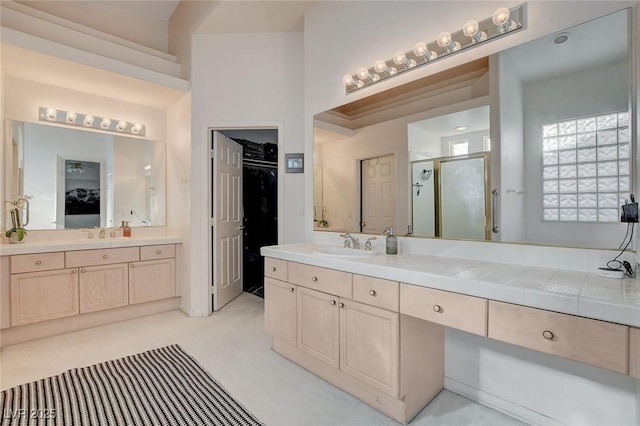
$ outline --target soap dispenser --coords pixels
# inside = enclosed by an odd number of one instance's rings
[[[131,229],[128,221],[122,221],[121,227],[122,229],[123,237],[131,237]]]
[[[386,254],[394,255],[397,254],[397,238],[393,233],[393,227],[391,226],[384,230],[384,235],[387,235],[386,240]]]

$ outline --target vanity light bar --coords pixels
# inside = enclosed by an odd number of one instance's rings
[[[352,75],[348,74],[343,77],[343,83],[347,94],[402,73],[450,55],[478,45],[519,30],[525,27],[525,3],[510,9],[500,8],[495,11],[492,16],[481,21],[469,20],[463,25],[462,29],[453,33],[441,32],[435,41],[429,43],[421,42],[416,43],[411,51],[397,51],[392,58],[385,61],[377,60],[371,68],[364,67],[360,68],[357,73]]]
[[[39,120],[88,128],[92,128],[119,133],[129,134],[137,136],[145,136],[146,128],[143,124],[96,116],[89,114],[83,114],[70,111],[59,110],[51,107],[39,107]]]

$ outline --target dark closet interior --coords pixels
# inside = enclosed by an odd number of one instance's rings
[[[243,257],[243,290],[264,297],[263,288],[263,280],[264,260],[260,253],[260,247],[278,244],[277,225],[277,200],[278,152],[276,143],[259,143],[243,138],[235,138],[231,132],[225,132],[225,134],[243,146],[243,221],[244,229],[243,240],[244,244]],[[273,131],[276,141],[277,139],[277,131]]]

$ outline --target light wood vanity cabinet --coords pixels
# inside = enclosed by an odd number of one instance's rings
[[[11,282],[9,302],[10,312],[10,327],[18,326],[80,314],[90,313],[124,306],[174,297],[176,292],[175,285],[175,244],[143,246],[17,255],[11,256],[9,261]]]
[[[288,343],[295,346],[297,337],[297,286],[282,281],[267,277],[265,280],[264,304],[265,308],[265,328],[267,332],[282,339]],[[268,266],[265,265],[265,271]]]
[[[128,264],[113,264],[111,265],[106,265],[86,267],[80,268],[79,279],[79,289],[80,313],[91,312],[128,305]]]
[[[147,302],[172,297],[175,295],[175,259],[161,259],[159,260],[135,262],[129,264],[129,303],[133,304]]]
[[[78,291],[78,269],[59,269],[48,271],[11,274],[11,326],[17,326],[79,314]]]
[[[339,368],[340,364],[340,318],[339,297],[337,296],[302,287],[299,287],[297,293],[297,345],[299,349],[335,368]]]
[[[622,325],[527,307],[494,301],[489,302],[489,337],[495,339],[607,369],[623,374],[628,373],[628,341],[629,327]]]
[[[629,362],[629,374],[633,377],[640,379],[640,329],[631,327],[630,330],[630,339]]]

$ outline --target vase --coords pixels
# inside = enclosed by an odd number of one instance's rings
[[[16,232],[12,232],[9,237],[9,243],[12,244],[20,244],[25,242],[26,240],[26,236],[24,236],[22,240],[18,240],[18,235]]]

